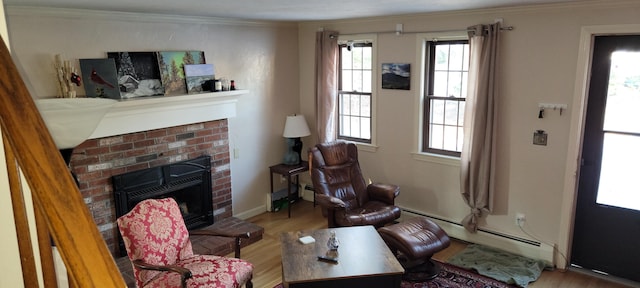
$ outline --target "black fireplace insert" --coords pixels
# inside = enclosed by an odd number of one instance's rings
[[[189,160],[112,176],[116,214],[118,218],[131,210],[135,205],[143,200],[151,198],[157,199],[171,197],[178,203],[186,225],[189,230],[213,224],[214,220],[213,214],[211,168],[211,156],[202,156]],[[118,233],[119,249],[121,256],[127,255],[120,233]]]

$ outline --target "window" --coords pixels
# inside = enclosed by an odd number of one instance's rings
[[[462,149],[465,102],[467,87],[469,60],[469,47],[468,40],[458,40],[454,41],[428,41],[425,49],[426,53],[425,93],[424,102],[423,144],[422,151],[430,153],[459,157]]]
[[[338,138],[345,140],[364,143],[372,143],[372,122],[373,100],[372,90],[373,86],[373,45],[371,41],[350,41],[339,41],[340,45],[338,108]]]

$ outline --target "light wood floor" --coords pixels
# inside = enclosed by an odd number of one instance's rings
[[[281,232],[305,230],[322,229],[327,227],[326,219],[322,217],[320,206],[313,207],[313,203],[306,201],[300,201],[292,205],[291,218],[287,218],[287,209],[276,212],[267,212],[246,220],[265,228],[263,239],[242,249],[242,257],[255,265],[253,282],[255,288],[271,288],[281,282],[281,257],[280,236]],[[539,288],[554,287],[573,288],[596,287],[618,288],[629,287],[571,271],[544,271],[539,279],[527,287]],[[434,255],[434,259],[445,262],[450,257],[466,247],[462,242],[454,241],[450,247]]]

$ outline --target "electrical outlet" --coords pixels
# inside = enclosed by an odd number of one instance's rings
[[[285,183],[286,181],[286,177],[283,175],[281,175],[280,178],[280,183]]]
[[[521,227],[524,226],[525,220],[526,222],[525,214],[523,213],[517,213],[516,216],[516,225]]]

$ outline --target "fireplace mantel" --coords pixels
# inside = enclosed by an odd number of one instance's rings
[[[147,97],[122,100],[112,106],[107,112],[89,139],[93,139],[163,128],[235,117],[236,113],[236,104],[239,96],[248,93],[248,89],[197,94],[175,96]]]

